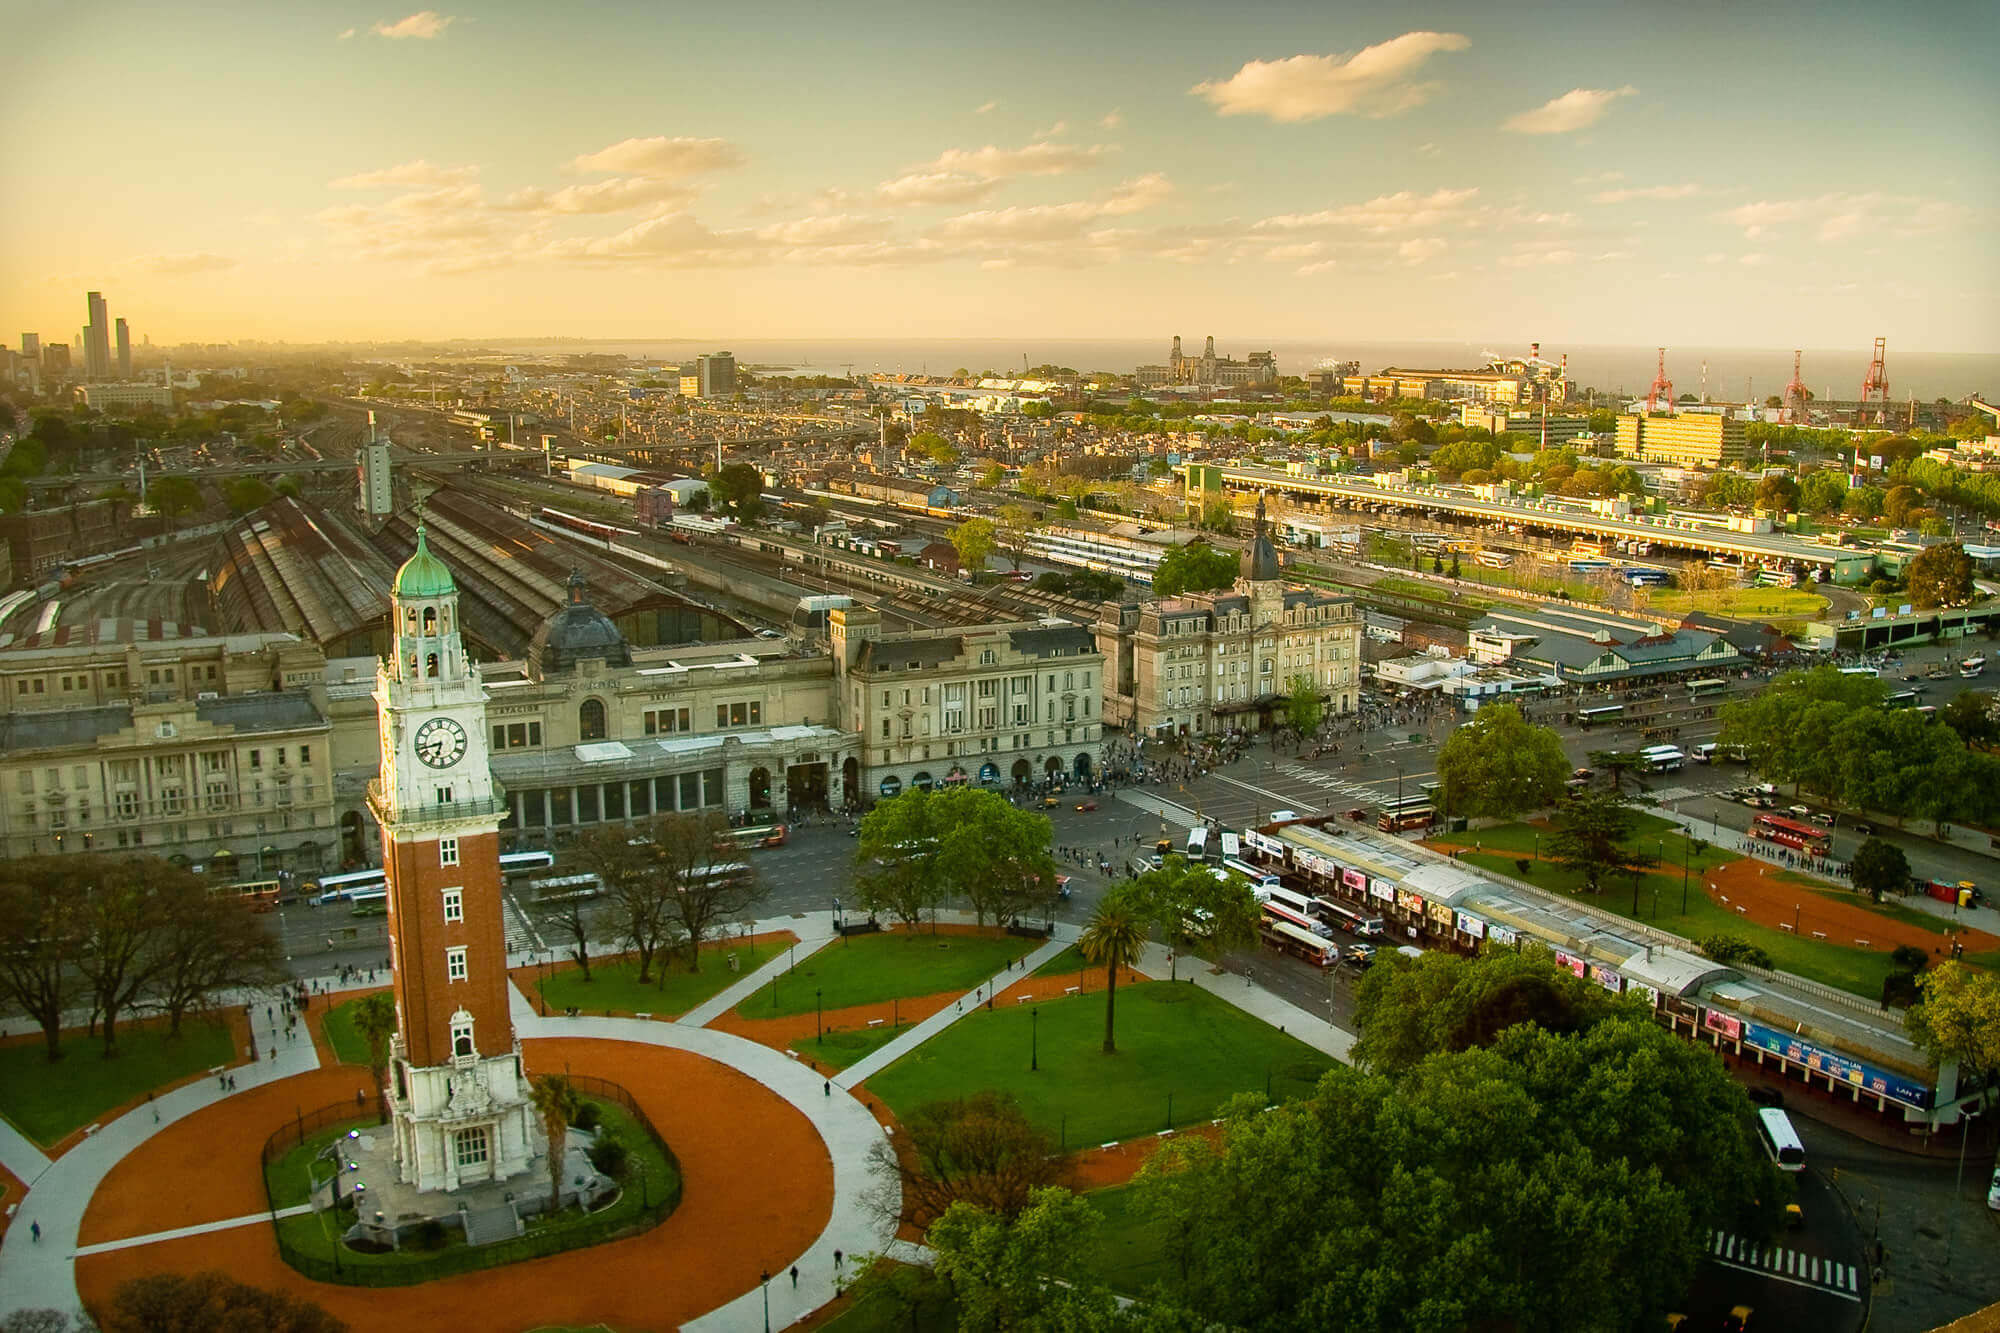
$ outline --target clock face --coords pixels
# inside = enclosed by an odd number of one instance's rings
[[[466,733],[459,723],[447,717],[434,717],[421,724],[414,736],[414,749],[419,760],[427,766],[437,769],[447,769],[458,762],[465,752],[467,744]]]

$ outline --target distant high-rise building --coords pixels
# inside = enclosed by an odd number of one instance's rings
[[[110,328],[106,302],[100,292],[92,291],[87,293],[88,323],[83,332],[86,377],[93,380],[109,378],[111,371],[110,348]]]
[[[68,343],[53,343],[43,347],[43,366],[45,379],[53,382],[68,378],[71,371],[71,349]]]
[[[132,366],[131,346],[127,321],[122,317],[115,319],[115,339],[118,380],[127,381],[131,380]]]
[[[736,364],[733,354],[726,350],[717,353],[699,356],[696,361],[699,397],[710,397],[734,393],[737,387]]]
[[[378,435],[374,413],[370,410],[368,420],[368,437],[357,454],[359,481],[357,507],[363,515],[384,519],[393,513],[393,492],[389,440]]]
[[[20,353],[23,357],[39,361],[41,354],[41,344],[39,334],[23,332],[20,339]]]

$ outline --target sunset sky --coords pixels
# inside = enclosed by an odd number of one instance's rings
[[[1852,346],[1881,333],[1912,351],[2000,351],[2000,193],[1990,4],[1577,3],[1572,5],[884,4],[480,3],[413,12],[351,3],[80,3],[9,7],[1,53],[0,319],[58,342],[75,337],[89,287],[152,339],[444,337],[1121,337],[1210,328],[1247,339],[1540,337],[1557,342]]]

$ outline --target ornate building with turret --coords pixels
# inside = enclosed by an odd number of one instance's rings
[[[1352,601],[1314,590],[1285,587],[1279,554],[1270,536],[1264,501],[1259,497],[1252,543],[1242,558],[1241,573],[1231,588],[1134,602],[1105,603],[1094,630],[1105,659],[1104,723],[1135,735],[1157,738],[1234,730],[1263,730],[1284,722],[1284,704],[1300,680],[1311,681],[1331,716],[1353,712],[1358,701],[1362,618]]]

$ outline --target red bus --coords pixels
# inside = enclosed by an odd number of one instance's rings
[[[1753,838],[1778,844],[1813,855],[1823,856],[1829,853],[1832,839],[1826,832],[1812,825],[1774,814],[1757,814],[1748,835]]]

